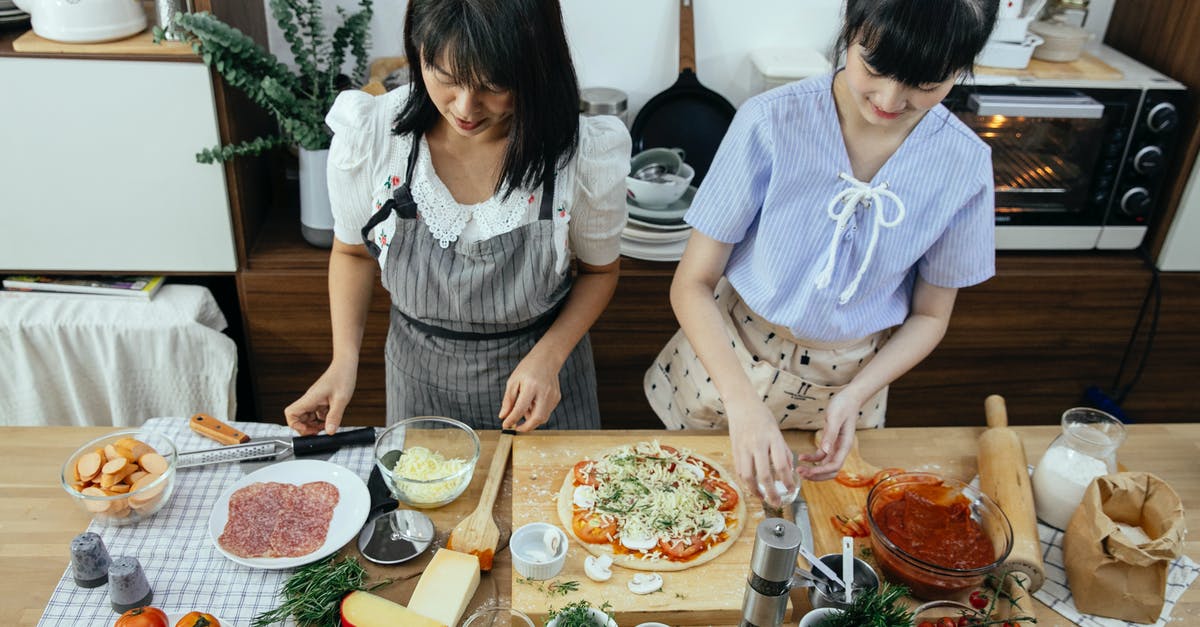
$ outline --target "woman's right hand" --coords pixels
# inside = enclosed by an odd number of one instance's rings
[[[771,488],[779,481],[786,487],[786,492],[790,492],[796,485],[796,476],[793,465],[793,454],[782,435],[775,417],[761,401],[751,401],[741,406],[727,403],[726,408],[729,415],[729,427],[735,470],[744,485],[773,507],[780,507],[778,490],[768,489],[764,495],[763,488]]]
[[[288,406],[284,411],[287,424],[294,430],[302,435],[313,435],[323,430],[332,436],[340,426],[344,411],[351,399],[356,385],[357,364],[345,363],[334,361],[302,397]]]

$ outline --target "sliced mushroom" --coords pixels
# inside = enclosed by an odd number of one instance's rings
[[[610,579],[612,575],[611,566],[613,562],[610,556],[603,555],[599,557],[589,556],[585,557],[584,570],[586,575],[591,579],[598,582],[604,582]]]
[[[639,573],[634,575],[632,579],[627,584],[630,591],[640,595],[650,594],[661,589],[663,585],[663,580],[660,574],[654,573]]]

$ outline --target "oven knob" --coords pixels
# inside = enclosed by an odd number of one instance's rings
[[[1130,189],[1121,197],[1120,208],[1123,213],[1129,216],[1134,217],[1148,213],[1151,208],[1151,196],[1149,191],[1143,187],[1135,187]]]
[[[1146,119],[1146,124],[1152,132],[1159,133],[1172,130],[1178,125],[1178,113],[1176,108],[1172,103],[1162,102],[1153,106],[1149,112]]]
[[[1157,146],[1152,145],[1141,148],[1136,154],[1133,159],[1133,169],[1139,173],[1146,175],[1152,175],[1156,174],[1162,170],[1164,166],[1164,157],[1162,149]]]

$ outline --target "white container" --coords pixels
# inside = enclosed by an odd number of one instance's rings
[[[836,608],[827,608],[816,608],[806,613],[801,619],[797,627],[814,627],[819,625],[827,618],[835,614],[841,613],[843,610]]]
[[[823,54],[816,50],[807,48],[765,48],[751,51],[750,58],[754,71],[751,77],[751,94],[757,94],[785,84],[813,76],[824,74],[832,70],[832,64]]]
[[[687,190],[694,176],[694,169],[689,165],[685,163],[680,166],[677,175],[666,175],[662,181],[647,181],[628,176],[626,178],[628,195],[638,206],[648,209],[665,209],[683,196]]]
[[[55,41],[70,43],[92,43],[122,39],[140,32],[147,27],[147,16],[141,2],[137,0],[17,0],[17,8],[32,15],[32,29],[38,36]]]
[[[510,549],[513,568],[523,577],[532,580],[547,580],[557,575],[564,567],[567,551],[568,540],[565,533],[557,526],[539,522],[535,522],[520,527],[513,534],[510,540]]]
[[[1042,39],[1035,35],[1029,34],[1022,43],[1017,43],[989,40],[976,59],[976,65],[1007,69],[1023,69],[1027,67],[1036,48],[1043,43]]]
[[[1081,56],[1085,46],[1091,36],[1089,32],[1078,26],[1073,25],[1058,21],[1042,21],[1033,23],[1030,27],[1030,31],[1041,37],[1045,41],[1033,52],[1033,57],[1042,60],[1053,62],[1071,62],[1076,60]]]
[[[304,239],[315,247],[332,248],[334,224],[326,177],[328,150],[312,151],[300,148],[299,161],[300,204],[301,232]]]
[[[1125,428],[1121,422],[1105,412],[1088,408],[1072,408],[1062,415],[1062,433],[1050,444],[1033,473],[1032,484],[1037,517],[1048,525],[1064,530],[1081,502],[1087,487],[1095,478],[1118,471],[1115,452],[1125,438]]]

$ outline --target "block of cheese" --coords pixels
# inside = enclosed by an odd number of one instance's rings
[[[432,558],[419,580],[408,604],[408,609],[451,626],[458,625],[480,582],[480,564],[477,556],[442,548]]]
[[[341,618],[343,627],[393,627],[402,625],[406,627],[447,627],[447,625],[436,620],[428,618],[391,601],[367,592],[356,591],[346,595],[341,604]]]

